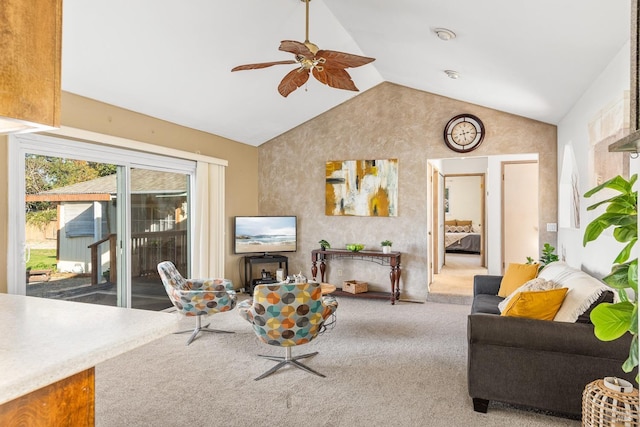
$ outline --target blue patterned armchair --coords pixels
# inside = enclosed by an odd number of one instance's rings
[[[232,282],[226,279],[184,279],[171,261],[165,261],[158,264],[157,268],[168,296],[177,310],[187,317],[196,316],[196,328],[175,333],[182,333],[193,332],[186,345],[190,344],[200,332],[234,333],[227,331],[218,330],[208,328],[209,324],[201,326],[201,316],[228,311],[234,308],[236,304],[236,294],[233,288]]]
[[[290,365],[322,377],[326,376],[297,361],[318,354],[317,352],[292,357],[291,350],[292,346],[302,345],[310,342],[322,331],[324,323],[336,311],[338,304],[333,296],[322,296],[321,289],[318,284],[287,284],[259,285],[254,288],[253,300],[242,301],[238,306],[239,314],[252,324],[254,331],[260,340],[269,345],[285,347],[285,357],[258,355],[280,363],[254,380],[260,380],[270,375],[286,365]]]

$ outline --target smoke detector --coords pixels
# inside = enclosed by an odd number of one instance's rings
[[[446,70],[444,71],[447,76],[452,79],[458,79],[460,76],[458,72],[453,70]]]
[[[456,34],[452,31],[444,28],[435,28],[434,31],[438,38],[444,41],[447,41],[456,38]]]

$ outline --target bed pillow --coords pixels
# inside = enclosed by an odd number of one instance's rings
[[[542,291],[532,291],[518,292],[510,301],[501,314],[502,316],[519,317],[543,320],[553,320],[562,305],[568,291],[567,287],[566,288],[554,289]]]
[[[526,264],[510,263],[501,281],[498,296],[505,298],[514,292],[518,288],[530,280],[537,276],[538,268],[538,264]]]
[[[505,310],[505,308],[509,303],[512,298],[517,294],[523,292],[538,291],[542,291],[561,288],[563,286],[559,284],[542,278],[538,277],[528,281],[513,292],[502,301],[499,303],[498,307],[501,313]]]

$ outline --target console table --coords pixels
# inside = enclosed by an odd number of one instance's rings
[[[355,252],[346,250],[326,249],[317,249],[312,251],[311,255],[312,265],[312,278],[316,280],[318,269],[318,261],[320,265],[321,282],[325,282],[325,277],[326,265],[330,259],[334,259],[345,258],[375,262],[381,265],[390,265],[391,300],[391,304],[395,304],[395,301],[399,299],[400,293],[401,261],[401,252],[395,252],[385,253],[377,251],[363,251]]]

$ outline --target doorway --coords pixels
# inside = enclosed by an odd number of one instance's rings
[[[429,274],[430,280],[427,300],[434,301],[460,303],[466,304],[471,302],[473,291],[473,276],[480,274],[502,275],[503,257],[503,216],[507,215],[511,217],[516,214],[503,212],[502,177],[502,166],[504,162],[530,163],[534,164],[537,172],[537,153],[514,155],[499,155],[483,157],[440,159],[431,159],[427,162],[445,177],[483,176],[482,191],[478,190],[480,203],[484,203],[484,212],[479,214],[456,211],[456,206],[450,205],[445,208],[445,199],[452,203],[457,191],[448,184],[440,190],[430,181],[427,192],[428,212],[432,215],[428,222],[431,239],[427,256],[433,275]],[[475,226],[481,230],[480,254],[451,253],[445,252],[445,223],[454,220],[461,220],[460,226],[465,227],[471,220],[471,229]],[[538,200],[536,191],[532,198],[536,204],[534,209],[537,213]],[[440,260],[440,265],[430,265],[435,260]],[[480,219],[466,219],[475,215],[479,215]]]
[[[443,227],[442,240],[436,254],[442,251],[443,255],[443,261],[438,272],[435,274],[431,290],[435,294],[445,294],[461,298],[470,296],[471,284],[475,275],[487,274],[485,259],[485,233],[484,229],[485,219],[485,173],[470,173],[460,174],[456,173],[443,175],[443,202],[442,207]]]
[[[510,263],[524,263],[530,257],[537,260],[539,252],[539,231],[538,196],[538,162],[502,162],[502,169],[502,227],[502,274]]]

